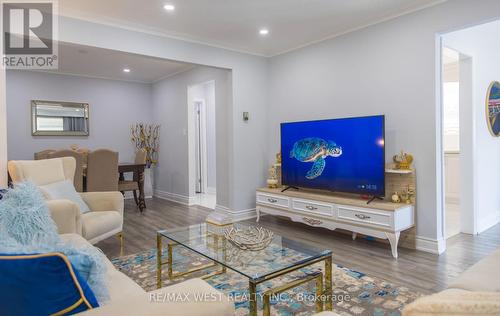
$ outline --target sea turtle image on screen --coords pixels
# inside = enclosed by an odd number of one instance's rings
[[[336,143],[330,140],[325,140],[321,138],[311,137],[313,138],[305,138],[295,142],[293,148],[290,152],[290,158],[294,158],[301,162],[313,162],[313,167],[306,173],[306,178],[310,180],[314,179],[321,175],[325,167],[325,160],[328,156],[335,157],[342,155],[342,148],[336,145]]]

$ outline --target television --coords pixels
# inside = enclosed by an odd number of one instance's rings
[[[285,123],[281,123],[282,182],[283,186],[330,190],[328,191],[352,193],[380,197],[385,196],[385,119],[383,115],[372,116]]]

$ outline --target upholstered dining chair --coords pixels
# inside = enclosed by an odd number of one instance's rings
[[[94,151],[89,152],[87,158],[86,183],[87,187],[87,191],[91,192],[112,191],[118,191],[118,153],[107,149],[99,149]]]
[[[46,150],[45,150],[34,153],[34,158],[35,160],[48,159],[48,155],[57,150],[52,149],[48,149]]]
[[[49,209],[58,229],[59,234],[74,233],[80,234],[92,244],[94,244],[116,234],[120,239],[123,250],[123,219],[124,200],[122,194],[117,191],[115,192],[91,192],[79,193],[80,196],[87,205],[90,211],[82,213],[79,206],[75,203],[69,200],[48,200],[47,202]],[[64,157],[60,158],[28,161],[8,161],[8,170],[14,185],[19,182],[30,181],[40,187],[68,180],[73,183],[76,165],[76,159],[72,157]]]
[[[125,180],[122,173],[121,175],[120,173],[120,179],[118,185],[118,190],[123,194],[127,191],[132,191],[136,205],[139,205],[139,201],[138,199],[137,192],[139,189],[139,181],[144,179],[138,179],[139,175],[135,173],[134,172],[133,179],[131,180]],[[133,161],[137,164],[146,164],[146,152],[143,150],[139,150],[136,152],[135,161]]]
[[[68,149],[61,149],[63,150],[50,151],[44,159],[58,158],[67,157],[74,157],[76,161],[76,165],[74,179],[74,187],[77,192],[84,192],[83,183],[83,155],[75,151]]]

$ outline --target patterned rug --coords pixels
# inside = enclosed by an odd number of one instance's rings
[[[380,279],[333,264],[334,300],[334,311],[340,315],[360,315],[393,316],[400,315],[401,309],[407,304],[418,298],[420,294],[405,287],[395,285]],[[127,275],[147,291],[156,290],[156,249],[151,249],[137,254],[117,258],[112,260],[116,268]],[[271,315],[311,315],[315,313],[314,295],[315,291],[314,282],[311,282],[271,299]],[[207,280],[208,283],[234,300],[236,309],[235,316],[248,315],[248,279],[228,269],[226,274],[215,276]],[[208,259],[200,256],[182,247],[174,247],[174,273],[209,263]],[[268,289],[293,280],[300,276],[324,269],[324,264],[320,263],[279,278],[260,284],[257,289],[258,293],[263,293]],[[173,282],[169,280],[164,265],[163,276],[164,287],[187,279],[202,275],[211,271],[201,272],[178,278]],[[259,299],[259,310],[262,310],[262,303]],[[163,254],[167,253],[166,248]]]

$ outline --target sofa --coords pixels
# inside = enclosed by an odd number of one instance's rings
[[[213,288],[206,282],[198,278],[192,279],[151,292],[147,293],[137,284],[125,275],[114,268],[111,262],[106,258],[108,284],[108,288],[110,296],[110,301],[101,307],[90,310],[80,313],[80,315],[104,315],[108,316],[119,315],[136,315],[151,316],[168,315],[172,316],[179,315],[207,315],[234,316],[234,304],[230,301],[224,295]],[[78,234],[60,234],[62,240],[76,246],[82,246],[89,245],[88,241]],[[178,297],[183,298],[185,294],[189,294],[189,299],[176,301],[167,299],[170,297],[175,297],[179,293]],[[196,298],[203,297],[210,298],[204,301]]]
[[[403,311],[403,316],[431,316],[472,315],[500,315],[500,248],[474,265],[450,283],[447,289],[439,293],[420,298],[405,307]]]

